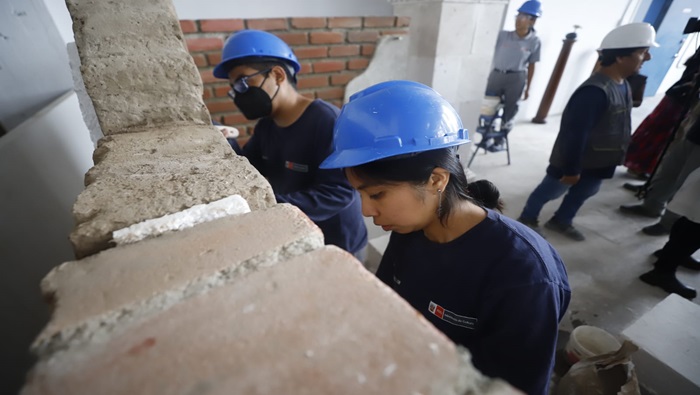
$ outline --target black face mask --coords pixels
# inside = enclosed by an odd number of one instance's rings
[[[271,98],[261,87],[250,86],[246,92],[242,93],[236,93],[233,100],[235,104],[247,119],[253,120],[268,116],[272,113],[272,102],[279,90],[279,84],[274,94]],[[267,78],[266,76],[261,85],[262,86]]]

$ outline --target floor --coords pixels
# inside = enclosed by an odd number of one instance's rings
[[[573,222],[588,238],[582,242],[576,242],[544,230],[547,239],[559,251],[566,265],[573,290],[572,301],[560,330],[567,332],[582,324],[598,326],[618,337],[620,333],[668,295],[660,289],[641,282],[637,277],[652,267],[651,253],[664,245],[668,236],[652,237],[639,232],[641,228],[655,222],[654,220],[627,216],[618,211],[618,205],[637,202],[633,194],[622,188],[622,184],[633,180],[627,175],[624,167],[619,167],[613,179],[605,181],[599,193],[587,201]],[[517,122],[510,136],[512,165],[508,166],[505,152],[499,153],[478,154],[469,170],[476,174],[477,179],[486,178],[498,185],[506,205],[505,214],[516,219],[529,194],[544,176],[551,148],[558,132],[560,116],[549,116],[546,124],[534,124],[527,121]],[[633,130],[656,105],[663,96],[645,98],[642,106],[633,110]],[[680,267],[677,275],[682,282],[700,289],[700,274]],[[389,238],[369,220],[368,225],[373,242],[380,251]],[[545,206],[540,219],[544,223],[558,207],[559,201],[554,201]],[[370,248],[368,261],[377,260],[378,256]],[[470,152],[463,152],[462,156],[468,160]]]

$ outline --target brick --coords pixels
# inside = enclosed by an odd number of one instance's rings
[[[323,235],[319,228],[296,207],[288,204],[279,204],[266,209],[219,219],[136,243],[117,247],[86,259],[64,263],[50,272],[42,282],[42,291],[56,301],[56,308],[49,324],[36,341],[37,349],[49,351],[61,346],[83,342],[115,325],[124,325],[128,319],[162,309],[190,296],[233,280],[238,276],[262,267],[269,267],[294,256],[323,247]],[[90,326],[99,323],[99,327]]]
[[[301,29],[325,28],[327,23],[326,18],[291,18],[291,24],[292,28]]]
[[[391,30],[384,30],[380,31],[380,33],[382,36],[389,35],[404,35],[408,34],[408,31],[404,29],[395,29]]]
[[[362,45],[362,53],[361,51],[362,56],[373,56],[374,52],[375,52],[376,46],[375,44],[366,44]]]
[[[329,18],[328,23],[329,28],[362,28],[362,17],[332,17],[334,18]]]
[[[204,100],[206,100],[212,97],[212,89],[209,87],[204,87],[202,96]]]
[[[196,21],[190,20],[180,20],[179,23],[183,33],[194,33],[198,31],[197,25]]]
[[[400,16],[402,17],[397,17],[396,23],[396,27],[406,27],[410,26],[411,17],[410,19],[410,17]]]
[[[213,96],[216,97],[228,97],[228,91],[232,89],[231,88],[228,84],[224,85],[220,85],[213,87]]]
[[[369,63],[369,59],[352,59],[348,61],[348,69],[351,70],[366,69]]]
[[[214,53],[210,53],[206,54],[207,61],[209,65],[214,66],[218,65],[221,61],[221,54],[220,52],[216,52]]]
[[[204,54],[192,54],[192,58],[196,66],[201,67],[205,67],[208,65],[207,60]]]
[[[202,38],[189,38],[185,40],[189,52],[197,52],[208,51],[221,50],[223,46],[223,42],[222,38],[218,37],[204,37]]]
[[[298,59],[320,58],[328,56],[328,47],[322,46],[317,46],[315,47],[307,47],[295,48],[294,52]]]
[[[246,20],[247,28],[249,29],[266,30],[264,31],[275,30],[284,30],[288,29],[287,23],[287,19],[279,18],[273,19],[250,19]]]
[[[315,76],[301,77],[298,80],[297,86],[299,89],[314,88],[328,86],[328,76],[321,76],[313,75]]]
[[[340,57],[355,56],[360,54],[360,45],[338,45],[329,47],[329,57]]]
[[[205,103],[210,113],[221,113],[234,111],[236,108],[234,104],[229,100],[224,101],[218,101]]]
[[[246,124],[250,122],[242,113],[234,113],[236,114],[225,115],[223,118],[223,124],[232,126],[237,125]]]
[[[313,67],[315,73],[322,73],[340,71],[345,69],[345,61],[331,60],[326,61],[318,61],[314,63]]]
[[[396,18],[394,17],[365,17],[362,25],[366,28],[387,27],[394,27]]]
[[[349,43],[360,42],[367,42],[376,43],[379,38],[379,32],[375,31],[350,31],[347,35],[347,39]]]
[[[343,43],[345,40],[345,34],[341,32],[311,32],[310,35],[310,40],[309,40],[311,44],[334,44]]]
[[[302,33],[276,33],[275,35],[281,39],[286,43],[291,46],[296,45],[303,45],[308,44],[308,34],[304,32]]]
[[[211,83],[222,82],[223,80],[218,78],[213,75],[213,69],[209,68],[211,69],[206,69],[200,70],[200,74],[202,82],[206,84]]]
[[[200,28],[202,32],[225,32],[225,33],[238,31],[244,29],[244,21],[240,19],[211,19],[207,20],[200,20]]]
[[[312,72],[313,68],[311,63],[301,63],[301,68],[299,72],[299,74],[303,74]]]
[[[330,87],[332,88],[320,89],[316,91],[316,98],[327,100],[332,99],[343,99],[345,92],[345,87]]]
[[[344,86],[348,84],[350,80],[351,80],[357,76],[359,74],[356,72],[342,72],[344,73],[331,75],[331,85],[342,85]]]

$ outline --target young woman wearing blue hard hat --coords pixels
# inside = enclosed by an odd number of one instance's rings
[[[392,233],[377,273],[378,278],[391,287],[454,342],[465,346],[471,351],[473,364],[486,375],[502,378],[529,394],[546,394],[553,363],[559,323],[570,301],[570,290],[562,261],[551,245],[527,227],[484,207],[470,195],[466,175],[456,153],[457,146],[470,141],[453,107],[428,86],[408,81],[390,81],[373,86],[353,95],[341,111],[334,131],[334,152],[322,163],[321,168],[343,168],[352,186],[360,192],[363,214],[372,218],[375,224]]]

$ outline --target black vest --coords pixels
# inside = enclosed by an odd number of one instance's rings
[[[604,74],[594,73],[591,77],[578,87],[577,91],[586,86],[596,86],[603,90],[606,94],[608,105],[607,109],[602,115],[591,131],[583,153],[582,164],[582,169],[594,169],[619,165],[623,163],[625,153],[630,141],[631,131],[631,112],[632,104],[631,89],[628,82],[624,81],[627,86],[627,95],[622,94],[615,82]],[[567,132],[561,130],[555,142],[550,159],[551,165],[562,169],[565,163],[560,143],[561,135]],[[570,109],[567,104],[561,119],[566,119]]]

